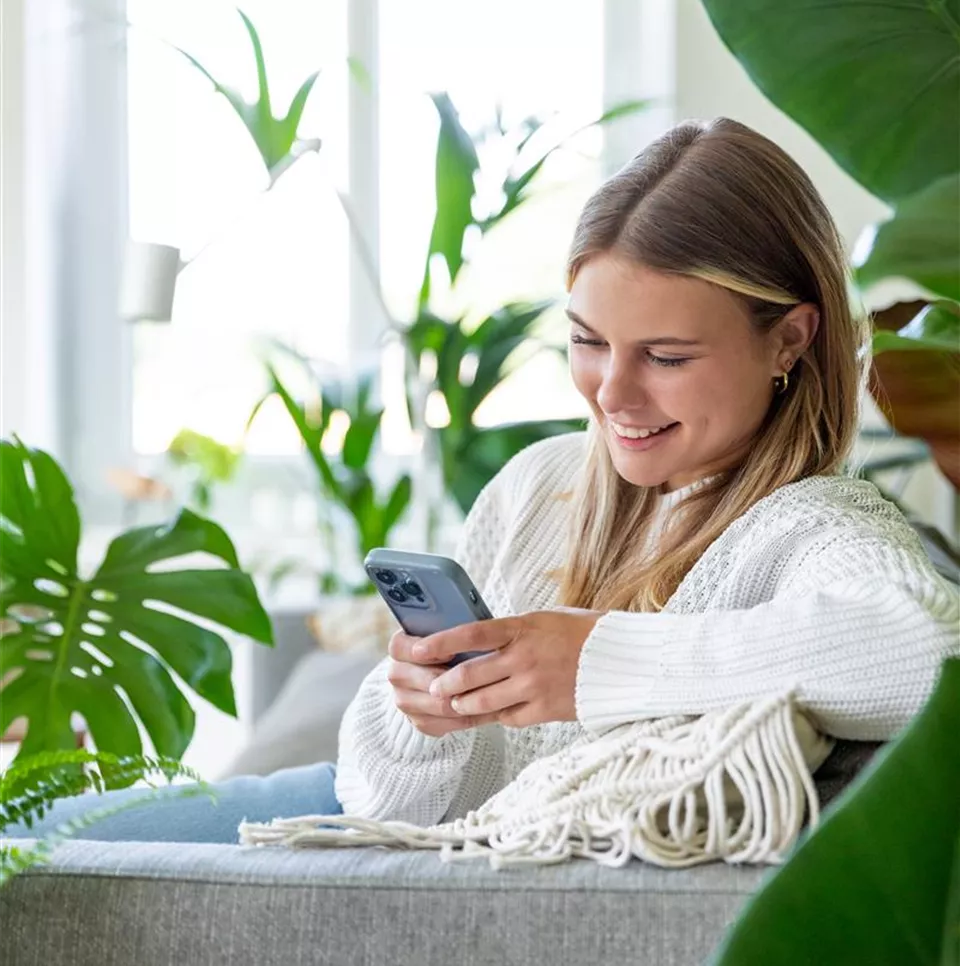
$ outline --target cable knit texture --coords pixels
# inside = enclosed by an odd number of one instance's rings
[[[611,612],[600,619],[582,650],[576,684],[577,720],[517,728],[490,725],[437,738],[422,735],[394,704],[385,658],[364,681],[342,720],[336,792],[346,814],[430,825],[464,816],[499,791],[533,761],[566,748],[582,736],[598,736],[629,722],[673,715],[697,715],[792,691],[822,732],[839,738],[886,741],[922,707],[944,657],[960,654],[960,602],[956,588],[935,572],[918,538],[901,514],[870,482],[832,475],[809,478],[783,487],[757,503],[709,547],[659,614]],[[497,618],[556,607],[558,583],[548,575],[565,564],[570,506],[566,500],[584,463],[586,436],[580,432],[539,442],[516,456],[481,493],[464,526],[457,555]],[[656,519],[660,528],[691,487],[662,496]]]

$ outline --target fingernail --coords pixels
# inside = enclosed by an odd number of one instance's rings
[[[451,707],[456,713],[460,713],[459,702],[459,698],[454,696],[451,700]]]

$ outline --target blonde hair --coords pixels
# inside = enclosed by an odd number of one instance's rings
[[[859,399],[866,375],[868,320],[851,309],[843,244],[821,197],[800,167],[774,143],[739,122],[723,118],[707,122],[683,122],[653,142],[593,194],[580,215],[567,265],[568,289],[586,260],[603,253],[616,253],[654,270],[705,280],[739,295],[758,330],[769,331],[790,308],[806,301],[818,306],[821,320],[814,339],[791,372],[787,393],[775,396],[747,456],[689,493],[677,507],[652,559],[639,561],[659,489],[632,485],[618,475],[594,422],[590,425],[587,464],[573,499],[570,556],[561,575],[560,600],[563,605],[604,610],[660,611],[704,551],[753,504],[782,486],[809,476],[838,473],[852,446],[859,420]]]

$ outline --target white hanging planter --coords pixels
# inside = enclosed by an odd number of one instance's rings
[[[129,322],[151,321],[168,323],[171,319],[177,277],[184,264],[181,260],[179,248],[161,244],[128,240],[126,247],[121,285],[119,310],[122,320]]]

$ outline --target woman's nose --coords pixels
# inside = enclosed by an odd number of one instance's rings
[[[597,403],[604,412],[614,414],[642,406],[649,397],[643,385],[640,370],[635,360],[619,360],[611,359],[606,368],[597,395]]]

